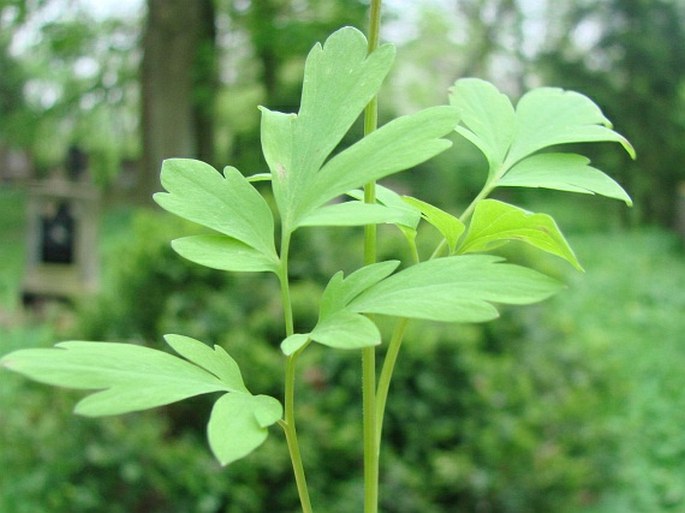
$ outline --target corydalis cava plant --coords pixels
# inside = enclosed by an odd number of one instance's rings
[[[539,88],[524,95],[515,106],[492,85],[479,79],[459,79],[449,93],[449,105],[434,107],[395,119],[333,156],[332,152],[379,89],[392,64],[395,52],[391,45],[383,45],[368,54],[366,38],[354,28],[343,28],[312,49],[306,61],[300,111],[294,115],[262,108],[261,142],[269,172],[247,177],[231,166],[220,172],[197,160],[175,159],[164,161],[161,177],[165,192],[155,194],[156,202],[171,213],[211,229],[211,233],[172,240],[173,250],[192,262],[224,271],[273,273],[281,286],[285,329],[282,344],[286,377],[282,400],[252,392],[245,386],[239,367],[226,350],[180,334],[165,335],[166,342],[178,355],[142,346],[120,343],[69,341],[48,349],[26,349],[7,354],[1,365],[45,384],[96,391],[77,404],[75,412],[89,416],[105,416],[152,408],[201,394],[219,392],[208,422],[209,446],[222,465],[246,456],[265,440],[270,425],[279,424],[285,432],[304,512],[311,511],[295,427],[294,386],[296,357],[311,343],[348,350],[378,346],[383,341],[371,314],[396,317],[403,327],[409,318],[458,323],[487,321],[497,317],[496,304],[529,304],[545,299],[560,289],[560,283],[534,270],[509,263],[485,252],[515,239],[564,259],[580,270],[578,259],[551,217],[487,197],[496,187],[532,187],[601,195],[631,203],[630,198],[618,184],[578,154],[542,150],[569,143],[604,141],[618,142],[634,158],[632,145],[614,130],[599,108],[584,95],[553,88]],[[292,233],[311,226],[352,226],[390,223],[399,226],[414,256],[412,263],[393,260],[369,264],[346,276],[340,271],[330,278],[320,299],[318,322],[307,332],[295,333],[289,290],[288,260]],[[484,187],[459,218],[418,198],[403,196],[378,185],[376,203],[363,202],[362,185],[417,166],[451,146],[445,137],[455,130],[482,151],[489,165]],[[429,256],[419,254],[414,240],[427,224],[438,230],[443,240]],[[378,391],[378,419],[382,419],[391,367],[383,369]],[[276,206],[275,213],[251,182],[270,179]],[[402,336],[401,328],[388,347],[394,363]]]

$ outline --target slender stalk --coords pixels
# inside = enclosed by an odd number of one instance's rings
[[[375,348],[362,348],[362,383],[364,458],[364,513],[377,513],[378,509],[379,467],[379,452],[377,435],[376,384],[376,361]],[[373,52],[378,46],[380,27],[381,0],[371,0],[370,21],[368,37],[368,53]],[[364,262],[367,265],[376,262],[376,246],[377,236],[376,225],[367,225],[365,229]],[[378,108],[377,99],[375,96],[366,107],[364,115],[364,134],[368,135],[377,128],[378,120]],[[364,202],[369,203],[375,203],[375,182],[370,182],[364,186]]]
[[[279,271],[279,276],[281,293],[282,305],[284,315],[285,329],[286,336],[291,336],[294,332],[293,310],[290,293],[288,269],[290,240],[291,234],[284,232],[281,237],[280,257],[281,263]]]
[[[297,488],[303,513],[312,513],[312,508],[307,485],[296,429],[294,408],[295,372],[295,364],[300,352],[299,351],[288,357],[286,368],[284,416],[284,421],[280,424],[284,430],[287,444],[293,468]]]
[[[409,322],[409,318],[401,318],[398,322],[395,328],[386,353],[378,383],[376,398],[376,447],[379,452],[380,448],[384,417],[389,389],[394,369],[400,350],[406,329]]]
[[[378,385],[376,396],[377,447],[379,448],[382,434],[383,422],[390,383],[409,320],[406,318],[401,318],[395,328],[384,360]],[[489,180],[481,191],[467,207],[460,217],[460,221],[464,222],[470,217],[478,202],[487,197],[493,188]],[[431,255],[430,259],[437,258],[445,249],[447,245],[447,240],[443,239]],[[419,259],[415,244],[413,250],[415,263],[418,263]]]
[[[389,389],[395,366],[409,321],[409,318],[400,318],[394,329],[383,363],[376,393],[376,415],[377,427],[376,432],[377,448],[380,452],[380,446],[382,438],[383,423]],[[411,243],[414,264],[420,263],[420,257],[415,242]]]
[[[303,513],[313,513],[310,499],[296,430],[295,411],[295,372],[297,359],[302,349],[288,357],[286,365],[284,400],[284,419],[279,422],[284,431],[292,465],[299,497]],[[290,294],[288,271],[288,262],[290,239],[290,234],[284,231],[281,242],[281,266],[279,271],[286,337],[294,333],[293,310]]]

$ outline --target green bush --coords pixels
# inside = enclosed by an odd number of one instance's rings
[[[385,428],[383,511],[387,513],[481,511],[498,513],[561,512],[677,511],[682,500],[685,445],[682,433],[685,384],[678,367],[685,355],[679,343],[683,327],[683,263],[673,239],[659,232],[638,234],[582,235],[572,240],[591,276],[576,275],[545,260],[538,263],[567,278],[573,291],[540,306],[506,311],[498,323],[452,327],[419,322],[411,326],[392,386],[394,399],[388,406]],[[207,450],[203,427],[211,401],[201,398],[144,414],[133,414],[103,422],[71,416],[74,394],[50,390],[10,374],[0,387],[1,435],[0,468],[15,469],[0,476],[0,512],[181,512],[254,513],[298,510],[284,440],[276,435],[247,462],[237,462],[223,472]],[[282,383],[280,356],[272,347],[279,342],[280,325],[271,313],[280,306],[275,282],[264,277],[239,278],[184,262],[168,248],[168,238],[190,228],[168,216],[141,211],[119,220],[132,223],[128,237],[107,244],[105,291],[97,301],[81,308],[75,332],[93,339],[135,340],[162,348],[161,333],[188,332],[226,347],[245,369],[249,387],[277,395]],[[300,433],[316,504],[333,504],[329,513],[349,513],[361,510],[359,440],[361,436],[358,381],[360,370],[357,355],[314,348],[303,355],[298,410],[303,428]],[[314,230],[305,232],[307,253],[293,255],[293,265],[309,266],[320,279],[332,272],[348,257],[331,253],[330,235]],[[2,337],[1,354],[22,346],[47,346],[63,336],[45,327],[16,329]],[[293,283],[293,298],[303,323],[315,322],[317,306],[312,300],[322,283],[300,280]]]

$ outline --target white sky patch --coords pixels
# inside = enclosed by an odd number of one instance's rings
[[[82,0],[82,5],[98,19],[117,18],[130,18],[141,14],[144,8],[144,0]]]

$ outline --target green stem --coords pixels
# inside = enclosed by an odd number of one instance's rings
[[[394,329],[383,363],[376,393],[376,411],[377,427],[376,432],[377,448],[380,449],[382,434],[384,417],[389,389],[395,366],[409,321],[409,318],[400,318]],[[414,265],[420,263],[420,258],[417,249],[416,244],[412,243]]]
[[[488,196],[494,187],[488,183],[483,188],[479,193],[467,207],[459,218],[460,221],[465,222],[471,215],[477,204]]]
[[[282,306],[284,314],[285,330],[287,336],[293,335],[294,331],[293,311],[290,293],[288,269],[289,253],[290,240],[291,234],[283,232],[281,239],[281,244],[280,253],[281,265],[279,271],[279,276],[281,292]]]
[[[291,460],[298,493],[303,513],[312,513],[312,508],[310,500],[296,429],[294,408],[295,372],[295,364],[300,351],[299,351],[288,357],[286,368],[284,419],[281,425],[284,430],[287,444]]]
[[[362,349],[362,385],[364,456],[364,513],[377,513],[378,509],[379,485],[379,451],[377,435],[376,400],[376,360],[375,348],[371,347]],[[368,53],[372,52],[378,47],[380,27],[381,0],[372,0],[370,11],[370,21],[368,39]],[[365,229],[364,262],[368,266],[376,261],[376,254],[377,236],[376,225],[367,225]],[[377,99],[375,96],[366,107],[364,115],[364,134],[368,135],[377,128],[378,120],[378,108]],[[370,182],[364,186],[364,202],[369,203],[375,203],[375,182]]]
[[[374,513],[378,512],[379,482],[379,451],[376,434],[377,428],[375,386],[375,348],[363,348],[362,353],[362,387],[363,417],[364,481],[364,513]]]
[[[407,326],[409,322],[409,318],[401,318],[396,326],[389,344],[384,360],[381,373],[379,378],[376,396],[376,418],[377,422],[376,431],[376,439],[377,449],[380,450],[380,445],[387,399],[391,380]]]
[[[297,359],[302,350],[301,349],[288,357],[286,365],[284,400],[284,419],[279,422],[284,431],[293,469],[298,493],[303,513],[312,513],[312,509],[296,430],[295,411],[295,372]],[[286,337],[294,333],[293,310],[290,294],[288,271],[288,260],[290,240],[290,234],[284,231],[281,242],[281,266],[279,271]]]

